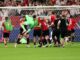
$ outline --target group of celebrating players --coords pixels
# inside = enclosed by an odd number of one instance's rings
[[[31,16],[27,15],[21,17],[20,22],[20,32],[16,41],[15,46],[16,48],[17,44],[21,44],[20,40],[21,40],[24,36],[27,41],[27,47],[30,47],[30,43],[29,34],[32,29],[33,29],[34,32],[33,33],[34,38],[33,39],[34,47],[38,47],[36,46],[41,47],[47,47],[51,46],[49,47],[53,46],[52,41],[54,43],[54,47],[64,47],[66,41],[67,42],[72,41],[74,37],[74,31],[75,25],[78,25],[76,21],[74,16],[71,16],[67,17],[67,13],[62,11],[63,12],[59,15],[58,15],[55,13],[53,11],[50,17],[50,19],[48,19],[44,17],[38,17],[35,15]],[[4,44],[6,48],[7,46],[7,41],[9,37],[10,33],[13,29],[13,26],[12,26],[9,18],[7,17],[5,17],[5,21],[4,24],[3,22],[4,32],[3,30]],[[9,29],[5,27],[7,26],[5,25],[7,24],[8,27],[9,24],[10,29],[9,27]],[[5,24],[5,22],[6,22],[10,22],[8,24],[7,23]],[[35,38],[38,37],[38,39]]]

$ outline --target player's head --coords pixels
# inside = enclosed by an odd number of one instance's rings
[[[5,17],[5,21],[8,21],[9,19],[9,17]]]
[[[66,16],[64,15],[61,16],[62,19],[66,19]]]
[[[22,15],[22,18],[25,22],[26,20],[25,14],[23,17]]]
[[[54,10],[53,12],[52,10],[52,14],[55,14]]]
[[[33,15],[33,19],[36,19],[36,15]]]
[[[60,15],[55,16],[58,18],[56,19],[60,19],[61,18]]]
[[[71,20],[76,19],[77,16],[72,16],[71,14],[70,18],[74,18]]]
[[[37,17],[41,20],[44,20],[44,17],[43,16],[39,16]]]
[[[23,15],[22,18],[25,18],[25,15]]]
[[[73,18],[72,14],[71,16],[70,14],[70,18]]]

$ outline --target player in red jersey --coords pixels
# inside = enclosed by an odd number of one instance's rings
[[[54,22],[56,19],[56,15],[52,10],[52,13],[50,17],[50,21],[51,29],[50,36],[50,40],[52,40],[52,36],[54,28]]]
[[[70,19],[72,20],[71,29],[71,41],[75,40],[74,39],[74,37],[75,27],[76,25],[79,29],[80,27],[77,22],[76,18],[74,16]]]
[[[48,45],[48,41],[50,45],[51,43],[51,42],[49,38],[49,29],[48,20],[47,20],[43,18],[42,19],[41,23],[42,33],[43,43],[44,47],[48,47],[47,43]]]
[[[51,22],[52,26],[53,25],[55,20],[56,20],[56,15],[53,11],[52,14],[50,18]]]
[[[68,21],[67,32],[67,37],[68,35],[66,42],[70,41],[71,31],[72,19],[72,17],[70,17],[69,19],[68,17]]]
[[[73,41],[74,39],[74,35],[75,29],[74,31],[76,24],[79,28],[79,25],[78,25],[76,20],[74,16],[70,16],[70,18],[68,20],[69,24],[68,25],[68,41]]]

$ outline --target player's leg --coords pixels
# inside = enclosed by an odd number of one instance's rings
[[[54,28],[52,36],[54,44],[54,47],[56,47],[56,38],[57,40],[56,35],[56,30]]]
[[[69,45],[71,40],[71,32],[72,31],[68,30],[65,38],[65,45]]]
[[[3,42],[4,41],[5,48],[6,47],[7,49],[7,38],[4,38]]]
[[[34,35],[33,44],[34,42],[34,47],[36,47],[36,37],[38,32],[36,31],[38,30],[34,30],[33,37]]]
[[[60,31],[58,29],[58,32],[56,36],[57,36],[57,40],[58,46],[59,48],[61,44],[60,39]]]
[[[37,35],[38,35],[38,39],[39,45],[38,47],[42,47],[42,44],[41,33],[42,35],[41,31],[42,33],[41,29],[39,29]]]
[[[61,46],[64,47],[65,39],[65,32],[63,31],[61,31]]]
[[[57,36],[57,46],[60,47],[61,41],[60,43],[60,38],[61,37]]]
[[[45,31],[42,31],[42,37],[41,35],[42,44],[45,45]]]
[[[42,47],[43,43],[43,40],[40,36],[39,39],[39,46],[37,47]]]
[[[15,41],[14,47],[16,48],[18,43],[19,45],[20,43],[20,41],[23,35],[23,30],[20,26],[20,31],[18,35],[18,37]]]
[[[3,34],[4,40],[3,39],[5,47],[7,48],[7,42],[9,39],[9,33],[4,32]]]
[[[45,47],[48,47],[48,42],[51,43],[49,37],[49,30],[46,30],[45,33],[45,38],[44,43],[45,41]]]
[[[30,47],[30,43],[29,34],[26,34],[27,38],[27,47]]]
[[[23,35],[19,34],[17,40],[16,38],[14,47],[16,48],[18,44],[21,44],[20,39],[21,41],[22,36]]]
[[[34,47],[36,47],[36,37],[34,35],[33,44],[34,42]]]
[[[52,46],[50,37],[50,33],[48,29],[47,33],[48,31],[48,41],[50,48]]]
[[[51,44],[50,35],[49,29],[47,30],[48,40],[49,46],[53,45]]]
[[[64,29],[61,34],[62,36],[62,47],[66,46],[65,45],[65,39],[69,39],[67,37],[67,31],[68,30]]]
[[[71,42],[75,41],[74,40],[74,34],[75,30],[73,29],[72,28],[71,35]]]

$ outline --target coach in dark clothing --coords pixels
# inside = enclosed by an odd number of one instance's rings
[[[57,15],[57,18],[54,22],[54,27],[53,34],[52,38],[53,36],[54,46],[58,47],[56,46],[60,46],[60,20],[61,22],[60,17],[61,16]]]
[[[66,16],[63,15],[61,18],[60,25],[60,32],[62,40],[62,45],[64,48],[64,44],[66,37],[67,39],[67,32],[68,20],[67,21]]]

